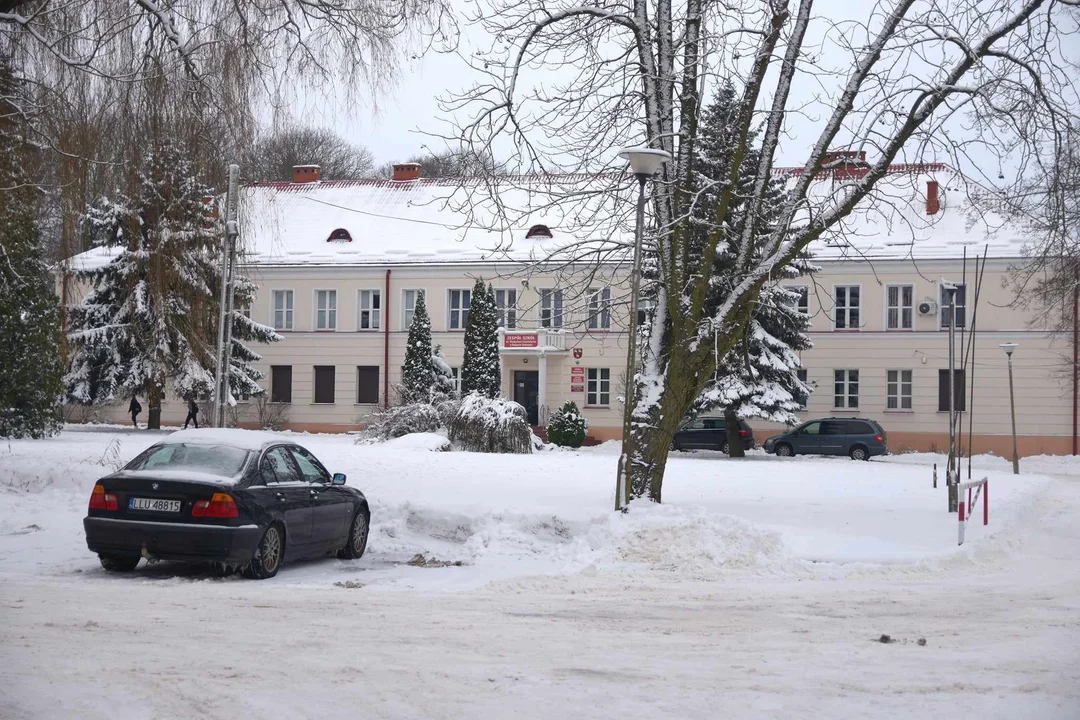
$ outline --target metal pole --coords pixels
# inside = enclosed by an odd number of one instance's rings
[[[637,318],[640,283],[640,269],[643,239],[645,207],[645,186],[649,176],[642,173],[636,174],[639,184],[633,263],[631,282],[630,316],[628,323],[628,348],[627,353],[622,448],[620,457],[615,510],[622,510],[630,502],[630,463],[632,420],[636,394],[636,350],[638,330]]]
[[[238,233],[237,214],[239,166],[231,163],[229,170],[226,217],[226,231],[222,246],[221,286],[218,341],[216,363],[213,426],[224,427],[224,414],[225,398],[227,394],[229,370],[228,365],[231,353],[227,353],[227,343],[231,343],[232,268],[235,257],[236,237]]]
[[[1013,456],[1012,458],[1014,474],[1019,474],[1019,464],[1017,442],[1015,412],[1014,385],[1013,386],[1012,354],[1008,353],[1008,360],[1009,383],[1010,395],[1010,403],[1012,427]]]
[[[959,479],[955,467],[955,386],[954,382],[955,366],[955,332],[956,310],[955,299],[956,287],[950,284],[945,287],[949,301],[948,367],[949,439],[949,452],[947,470],[948,502],[949,512],[956,512],[958,503],[956,483]]]

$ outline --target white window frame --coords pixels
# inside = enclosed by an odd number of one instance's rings
[[[295,292],[291,289],[276,289],[271,291],[270,296],[270,313],[271,325],[275,331],[295,331]],[[292,300],[290,308],[283,301],[283,327],[277,327],[276,302],[279,293]]]
[[[610,407],[611,383],[611,368],[606,368],[595,367],[586,369],[586,407]],[[592,383],[596,383],[596,390],[594,391],[589,389]],[[607,379],[602,376],[603,371],[607,371]],[[606,397],[607,402],[601,402]]]
[[[562,328],[566,318],[563,289],[559,288],[540,288],[540,327],[554,329]],[[548,317],[545,325],[545,312]]]
[[[359,289],[357,292],[357,332],[371,332],[380,330],[382,321],[382,291],[379,289]],[[369,313],[369,327],[363,327],[362,318],[365,312]],[[366,292],[368,295],[368,306],[364,307],[364,298]],[[378,308],[371,307],[376,297],[378,300]]]
[[[453,380],[454,390],[455,394],[460,394],[460,390],[461,374],[459,366],[452,366],[450,369],[452,374]]]
[[[447,331],[454,332],[464,332],[467,322],[467,315],[468,311],[471,307],[471,296],[472,288],[449,288],[446,297],[447,302],[446,309],[446,325]],[[469,307],[463,307],[453,308],[452,303],[453,293],[469,293]],[[454,328],[453,324],[454,312],[458,313],[459,326]],[[463,305],[464,294],[459,297],[459,305]]]
[[[938,329],[948,332],[949,326],[945,314],[946,305],[945,298],[945,291],[940,282],[938,282]],[[958,287],[964,287],[964,302],[957,305],[962,311],[965,323],[961,324],[959,323],[955,326],[957,330],[964,329],[967,317],[967,284],[964,282],[953,282],[946,279],[946,281]]]
[[[312,327],[317,332],[333,332],[337,330],[337,316],[338,312],[337,295],[337,289],[324,288],[313,290],[313,322]],[[328,303],[325,309],[319,307],[319,293],[327,293],[327,297]],[[326,312],[327,327],[319,327],[319,316],[320,312]],[[333,307],[328,307],[332,292]]]
[[[810,384],[808,376],[808,369],[804,367],[797,368],[797,378],[810,388]],[[805,402],[800,403],[800,410],[806,410],[808,406],[810,392],[806,394]]]
[[[494,289],[496,305],[496,313],[498,326],[510,330],[517,328],[518,312],[518,303],[519,297],[517,288],[498,288]],[[504,297],[504,308],[499,307],[500,293]],[[513,295],[513,303],[509,304],[505,302],[511,292]]]
[[[833,369],[833,407],[838,410],[843,409],[859,409],[859,393],[861,381],[861,374],[859,369],[849,368],[838,369]],[[843,383],[843,392],[837,392],[837,385]],[[838,404],[837,401],[842,396],[844,400],[844,404]],[[841,379],[837,379],[837,373],[844,373]],[[851,391],[852,385],[856,386],[854,392]],[[850,404],[853,397],[855,401],[854,405]]]
[[[910,283],[885,284],[884,295],[884,327],[887,332],[910,332],[915,330],[915,286]],[[894,306],[890,304],[889,291],[895,287],[898,291],[898,304]],[[889,312],[894,309],[897,313],[897,326],[893,328],[890,324]],[[910,305],[904,305],[903,291],[906,287],[910,289]],[[905,310],[909,313],[910,321],[910,327],[903,327],[903,314]]]
[[[402,299],[401,308],[401,330],[408,331],[411,325],[412,319],[411,313],[415,312],[416,297],[422,294],[426,297],[426,288],[403,288],[401,295]],[[408,293],[415,293],[412,308],[409,307],[407,301]]]
[[[594,288],[589,288],[587,300],[587,329],[592,330],[606,331],[611,329],[611,290],[609,286]]]
[[[638,301],[638,318],[637,327],[643,326],[650,318],[655,311],[657,306],[657,302],[656,298],[650,297],[640,297]]]
[[[862,301],[864,297],[861,284],[838,284],[833,286],[833,308],[831,320],[833,330],[839,332],[857,331],[861,329],[864,318]],[[851,295],[850,291],[853,287],[858,290],[859,304],[853,308],[858,312],[859,323],[854,327],[851,326]],[[845,327],[838,327],[836,322],[837,314],[841,309],[837,291],[841,288],[845,289],[845,301],[843,308],[845,323]]]
[[[806,285],[792,285],[788,286],[784,286],[786,290],[800,294],[800,298],[795,303],[795,308],[802,314],[809,316],[810,312],[809,308],[810,292],[810,286]],[[802,300],[805,300],[805,306],[802,301]]]
[[[886,397],[885,412],[913,412],[913,370],[900,368],[886,370]],[[890,402],[895,399],[896,407],[890,407]],[[902,407],[905,399],[907,400],[908,407]],[[904,380],[904,373],[907,373],[907,381]],[[895,372],[895,379],[892,378]],[[907,391],[905,395],[905,385]]]

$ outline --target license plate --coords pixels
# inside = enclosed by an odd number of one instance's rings
[[[182,502],[178,500],[170,500],[143,498],[134,497],[129,499],[129,510],[166,512],[178,512],[181,510]]]

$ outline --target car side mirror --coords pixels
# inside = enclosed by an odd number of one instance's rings
[[[332,485],[342,485],[346,484],[346,475],[343,473],[334,473],[332,479]]]

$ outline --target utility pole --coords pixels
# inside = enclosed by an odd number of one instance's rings
[[[219,327],[217,353],[217,367],[215,375],[215,386],[213,427],[225,427],[225,410],[229,396],[232,330],[233,296],[234,292],[233,281],[237,239],[239,234],[237,217],[238,211],[238,194],[239,166],[231,163],[229,170],[226,209],[225,235],[222,245],[222,260]]]
[[[959,475],[956,465],[956,438],[955,377],[955,337],[956,311],[955,298],[957,290],[957,286],[942,279],[941,286],[946,293],[948,300],[949,317],[948,352],[948,387],[949,427],[949,451],[947,467],[948,509],[949,513],[958,511],[958,492],[957,487]]]
[[[1012,354],[1019,344],[1013,343],[1005,343],[998,345],[1007,353],[1010,396],[1010,403],[1012,430],[1012,438],[1013,452],[1012,461],[1014,474],[1019,475],[1019,463],[1017,443],[1015,412],[1015,404],[1012,361]]]

